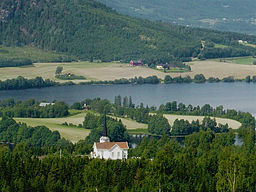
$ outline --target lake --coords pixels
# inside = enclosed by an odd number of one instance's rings
[[[227,109],[234,109],[252,113],[255,117],[256,113],[256,83],[247,83],[243,82],[231,83],[220,83],[208,83],[198,84],[194,83],[188,84],[161,84],[153,85],[149,84],[137,85],[79,85],[67,86],[51,87],[39,89],[13,90],[5,91],[0,91],[0,100],[8,98],[13,98],[16,100],[25,100],[33,98],[39,101],[45,100],[50,102],[54,100],[67,102],[65,103],[70,104],[75,102],[84,100],[86,98],[93,98],[98,97],[107,99],[114,102],[114,97],[120,94],[122,96],[132,96],[133,102],[137,105],[142,102],[146,105],[158,107],[160,104],[164,104],[169,101],[174,101],[181,102],[185,104],[200,105],[209,104],[215,107],[222,104]]]

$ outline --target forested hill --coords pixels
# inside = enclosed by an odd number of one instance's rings
[[[202,47],[202,41],[205,41],[204,51],[200,55],[204,58],[254,55],[256,50],[251,47],[238,44],[239,39],[245,40],[252,44],[256,44],[256,37],[241,34],[220,32],[208,30],[196,29],[172,25],[133,18],[119,14],[104,5],[93,0],[0,0],[0,43],[6,46],[25,46],[23,45],[35,46],[47,50],[53,50],[77,56],[81,59],[101,59],[102,61],[119,60],[128,61],[131,59],[143,59],[146,63],[167,62],[174,60],[186,60],[192,56],[198,56]],[[221,44],[222,48],[214,47]]]
[[[166,22],[177,23],[177,24],[216,29],[224,31],[232,31],[245,33],[250,34],[256,34],[256,24],[255,26],[256,16],[255,12],[256,6],[256,0],[160,0],[125,0],[97,0],[100,2],[104,3],[109,6],[115,8],[118,12],[129,15],[152,20],[161,20]]]

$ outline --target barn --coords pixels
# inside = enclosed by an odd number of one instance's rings
[[[144,66],[144,62],[142,60],[134,61],[131,60],[130,62],[130,66]]]

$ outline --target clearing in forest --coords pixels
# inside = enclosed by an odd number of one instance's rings
[[[194,121],[199,120],[201,123],[204,118],[204,116],[192,116],[180,115],[164,114],[164,117],[167,118],[171,126],[172,126],[175,120],[177,119],[181,120],[182,119],[187,120],[191,123],[194,119]],[[235,120],[223,118],[211,117],[213,119],[215,118],[217,123],[223,124],[225,125],[227,123],[229,127],[233,129],[237,129],[240,128],[241,124],[241,123]]]

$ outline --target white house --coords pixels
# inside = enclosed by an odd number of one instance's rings
[[[127,142],[102,142],[104,143],[99,142],[95,142],[93,146],[93,152],[91,153],[91,157],[94,158],[113,159],[111,160],[123,159],[127,159],[128,157],[128,151],[129,147]]]
[[[103,135],[100,139],[100,142],[94,142],[93,148],[93,152],[91,152],[91,157],[94,158],[113,159],[111,160],[123,159],[127,159],[128,157],[128,151],[129,147],[127,142],[110,142],[110,140],[108,136],[107,136],[106,117],[107,116],[104,116],[104,120]]]
[[[159,69],[164,69],[163,65],[157,65],[156,68]]]
[[[55,103],[48,103],[42,102],[38,105],[41,107],[44,107],[48,105],[55,105]]]

